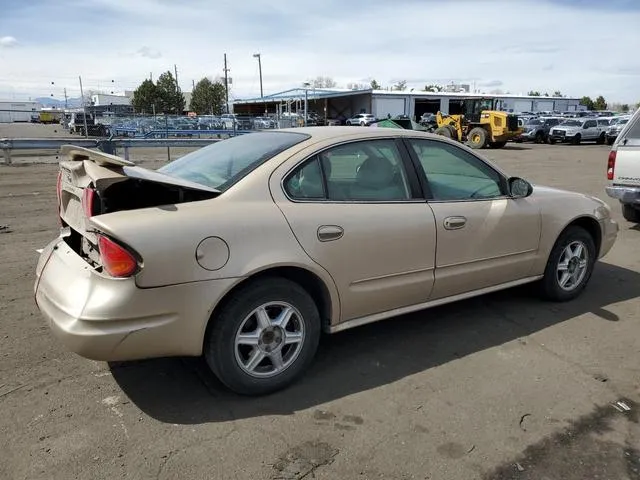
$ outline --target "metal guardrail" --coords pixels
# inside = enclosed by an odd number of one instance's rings
[[[57,150],[63,145],[73,145],[86,148],[96,148],[106,153],[117,155],[118,149],[123,149],[123,157],[129,160],[129,148],[170,147],[203,147],[222,140],[217,138],[191,138],[187,139],[177,138],[146,139],[136,138],[96,139],[64,138],[2,138],[0,142],[0,148],[3,152],[4,163],[8,165],[12,164],[12,151],[17,150]]]

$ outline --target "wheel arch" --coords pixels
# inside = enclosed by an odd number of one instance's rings
[[[324,331],[328,331],[332,321],[339,317],[339,298],[336,298],[337,292],[333,293],[322,278],[315,273],[305,268],[294,266],[283,265],[272,267],[257,271],[238,282],[223,295],[213,308],[208,318],[203,338],[203,345],[206,343],[218,313],[237,292],[255,282],[262,281],[275,277],[287,279],[301,286],[312,298],[318,309],[322,323],[321,327]]]
[[[595,218],[587,215],[585,215],[575,218],[564,227],[557,236],[556,240],[562,236],[567,229],[573,226],[577,226],[582,228],[588,232],[593,238],[597,253],[596,258],[599,257],[602,241],[602,232],[600,224]]]

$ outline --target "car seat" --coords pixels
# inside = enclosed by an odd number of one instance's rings
[[[389,160],[383,157],[376,156],[371,157],[364,161],[358,170],[356,177],[356,181],[350,192],[351,199],[396,200],[406,199],[406,192],[400,183],[402,179],[395,176],[395,169]]]

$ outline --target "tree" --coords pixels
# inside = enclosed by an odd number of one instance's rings
[[[393,90],[399,91],[403,91],[406,90],[407,86],[407,81],[405,80],[400,80],[394,85]]]
[[[370,88],[374,90],[378,90],[382,89],[381,85],[374,79],[371,81]]]
[[[594,103],[594,109],[597,110],[606,110],[607,108],[607,104],[603,96],[598,96]]]
[[[332,88],[336,87],[337,83],[330,77],[326,76],[327,77],[319,76],[309,82],[313,88]]]
[[[538,91],[529,91],[527,95],[530,96],[541,96],[540,92]]]
[[[155,107],[160,111],[164,113],[182,114],[185,108],[185,101],[181,91],[174,77],[170,71],[167,71],[160,75],[156,84],[157,94],[159,106]]]
[[[624,113],[628,113],[630,109],[629,105],[627,104],[622,104],[621,107],[621,111]]]
[[[134,92],[132,102],[133,107],[136,111],[150,113],[154,111],[154,106],[159,107],[157,90],[156,85],[149,79],[145,79]]]
[[[428,84],[427,86],[426,84],[423,90],[426,92],[442,92],[444,89],[444,87],[440,85],[436,84]]]
[[[587,110],[594,110],[594,103],[592,99],[588,96],[585,96],[580,100],[579,104],[585,106],[586,106]]]
[[[562,91],[556,91],[553,93],[553,97],[555,97],[562,98],[563,96],[561,92]]]
[[[200,80],[195,86],[192,93],[190,105],[190,110],[200,114],[211,114],[218,115],[222,113],[225,102],[225,91],[224,86],[219,82],[214,83],[206,77]]]

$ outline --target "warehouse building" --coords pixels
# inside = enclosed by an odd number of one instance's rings
[[[479,94],[462,91],[458,92],[391,91],[381,90],[361,90],[297,88],[258,98],[235,100],[233,104],[234,113],[247,115],[284,114],[291,112],[303,113],[306,98],[308,110],[326,119],[348,118],[359,113],[371,113],[378,118],[396,117],[402,114],[418,120],[425,113],[434,113],[439,112],[454,114],[462,112],[462,103],[465,99],[486,97],[498,99],[499,110],[515,113],[556,111],[560,112],[575,111],[583,109],[578,98],[565,98],[534,96]]]

